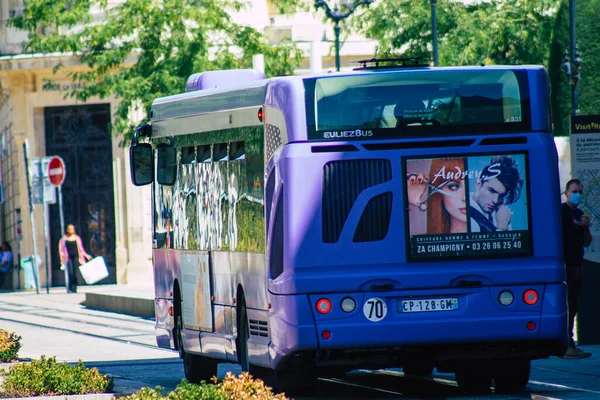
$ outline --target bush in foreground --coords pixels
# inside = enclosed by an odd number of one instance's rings
[[[0,329],[0,362],[9,362],[17,359],[18,353],[21,347],[21,337],[15,334],[2,329]]]
[[[288,400],[284,394],[274,394],[271,389],[260,380],[254,379],[247,373],[243,373],[236,377],[229,372],[221,383],[216,383],[216,379],[212,380],[217,384],[210,384],[203,382],[199,385],[192,384],[184,380],[176,389],[165,396],[161,392],[161,387],[154,389],[146,388],[122,400]]]
[[[55,357],[49,358],[42,356],[40,360],[34,360],[30,363],[21,363],[13,365],[9,370],[0,372],[3,380],[0,390],[0,397],[25,397],[47,395],[62,395],[104,393],[112,391],[113,385],[112,379],[99,373],[96,368],[87,369],[81,361],[76,365],[69,365],[65,363],[57,363]]]

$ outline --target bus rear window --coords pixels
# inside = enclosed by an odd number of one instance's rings
[[[443,70],[397,71],[348,76],[305,79],[308,132],[310,140],[337,139],[367,139],[421,136],[435,136],[462,133],[496,133],[531,130],[528,86],[526,72],[519,70],[482,69],[480,70]]]

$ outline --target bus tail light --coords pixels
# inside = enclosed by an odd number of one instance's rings
[[[331,337],[331,332],[327,330],[324,330],[322,333],[322,338],[326,340],[329,340]]]
[[[529,305],[533,305],[537,303],[539,299],[539,296],[537,292],[533,289],[528,289],[530,290],[525,291],[523,295],[523,299],[525,303]]]
[[[317,300],[317,302],[316,307],[318,312],[322,314],[326,314],[330,312],[332,308],[332,304],[331,303],[328,299],[324,298]]]
[[[529,321],[526,326],[529,331],[531,331],[535,330],[536,326],[535,322],[531,321]]]

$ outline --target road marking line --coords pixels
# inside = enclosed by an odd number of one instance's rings
[[[587,393],[600,394],[600,391],[582,388],[573,387],[564,385],[530,380],[529,383],[534,385],[554,387],[554,388],[567,390],[578,391]],[[442,378],[422,376],[411,376],[411,379],[415,379],[431,381],[432,380],[439,383],[455,386],[458,386],[455,381]],[[407,376],[406,374],[399,372],[395,371],[383,370],[378,370],[377,373],[395,376]],[[553,398],[547,398],[553,400]]]
[[[397,392],[379,388],[368,386],[352,383],[341,379],[333,378],[319,378],[319,380],[333,383],[345,385],[364,389],[369,390],[385,393],[387,394],[398,395],[402,396],[403,394],[401,392]]]
[[[544,382],[530,380],[529,383],[532,384],[543,386],[547,386],[556,388],[561,389],[571,390],[585,392],[587,393],[600,394],[600,391],[599,391],[588,389],[572,387],[564,385]]]

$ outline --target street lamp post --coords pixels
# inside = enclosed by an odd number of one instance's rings
[[[360,0],[353,3],[349,0],[345,0],[343,3],[345,10],[343,13],[337,3],[332,10],[325,0],[317,0],[315,3],[315,9],[323,8],[328,18],[334,22],[335,42],[336,68],[339,73],[340,69],[340,31],[341,29],[339,23],[348,17],[361,5],[369,5],[375,0]]]
[[[569,57],[569,53],[566,49],[563,54],[563,62],[562,67],[571,87],[571,115],[575,116],[579,114],[578,103],[578,98],[577,87],[580,77],[581,60],[579,50],[576,44],[575,15],[575,0],[569,0],[569,7],[570,31],[570,59]]]
[[[437,0],[431,0],[431,18],[432,30],[433,52],[433,58],[434,66],[439,66],[438,53],[438,48],[437,25]]]

